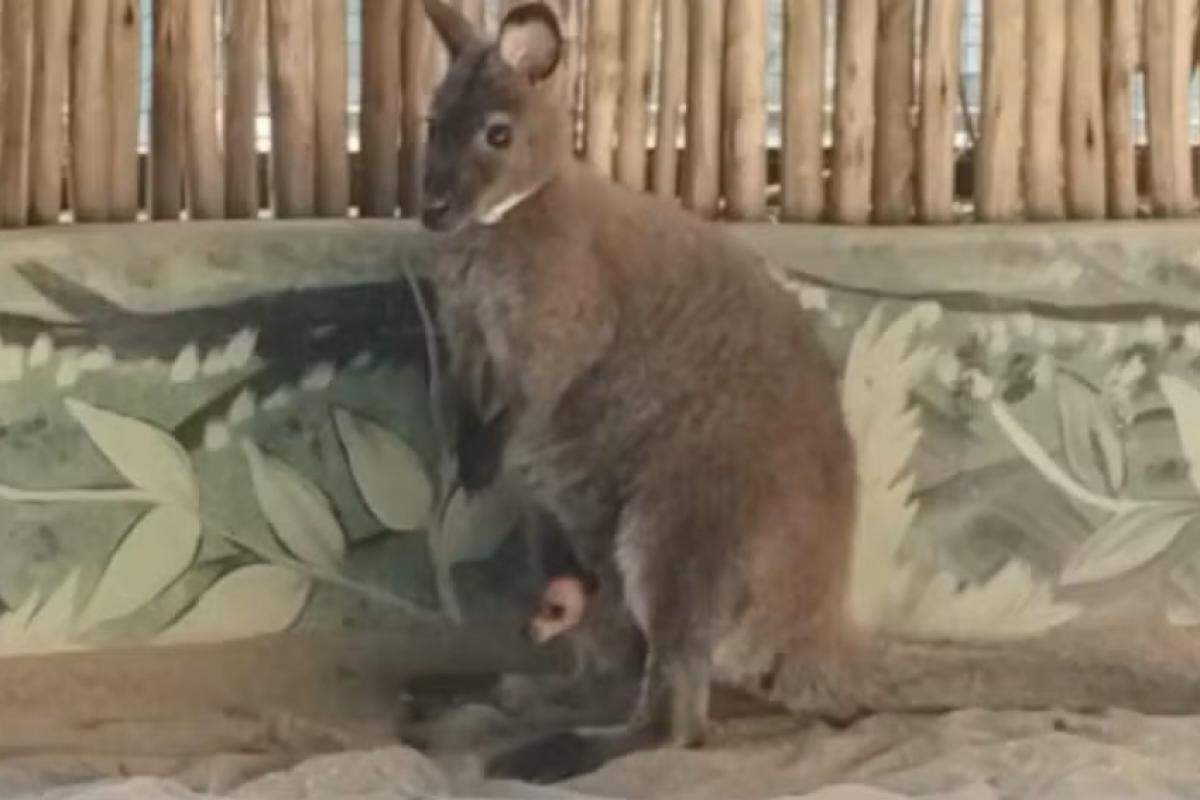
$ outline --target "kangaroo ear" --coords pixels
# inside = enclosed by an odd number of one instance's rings
[[[479,41],[479,37],[472,25],[463,15],[442,0],[424,0],[425,10],[452,58],[456,56],[472,44]]]
[[[516,7],[507,14],[501,24],[498,41],[499,52],[504,61],[535,83],[546,79],[553,73],[559,62],[563,47],[561,31],[556,14],[544,3],[528,3]]]

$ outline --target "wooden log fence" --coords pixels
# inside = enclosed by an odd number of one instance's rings
[[[548,3],[564,22],[563,91],[576,125],[576,155],[591,168],[638,191],[652,191],[706,217],[856,224],[900,224],[1183,216],[1197,213],[1198,121],[1195,117],[1199,0],[982,0],[982,18],[966,18],[967,0],[536,0]],[[80,222],[273,217],[413,216],[420,212],[425,116],[447,61],[418,0],[59,0],[0,0],[0,227]],[[489,33],[519,0],[448,0]]]

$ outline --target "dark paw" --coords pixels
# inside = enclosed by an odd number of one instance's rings
[[[561,732],[546,736],[493,757],[486,766],[485,773],[490,778],[518,780],[534,784],[547,784],[559,782],[598,769],[604,760],[591,741],[573,732]]]

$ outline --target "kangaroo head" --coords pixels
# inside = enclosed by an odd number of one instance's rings
[[[425,158],[422,221],[431,230],[454,230],[469,224],[492,225],[551,180],[570,156],[570,125],[566,105],[552,78],[559,63],[563,46],[558,20],[548,7],[537,2],[518,6],[505,15],[496,42],[486,42],[462,15],[441,0],[425,0],[426,10],[452,59],[447,74],[435,93],[430,114]]]

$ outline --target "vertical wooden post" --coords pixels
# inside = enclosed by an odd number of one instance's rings
[[[1025,0],[985,0],[983,48],[983,107],[979,151],[976,155],[976,207],[979,218],[986,221],[1005,221],[1015,219],[1021,213],[1020,166],[1025,79],[1024,60]]]
[[[1148,109],[1151,202],[1155,214],[1167,216],[1187,214],[1194,206],[1194,182],[1190,155],[1189,84],[1191,74],[1193,38],[1196,26],[1196,0],[1148,0],[1145,5],[1146,43],[1146,89]]]
[[[63,195],[65,124],[64,110],[66,98],[70,45],[70,29],[73,0],[38,0],[35,6],[34,29],[31,143],[32,148],[30,186],[30,219],[35,224],[52,224],[58,221],[63,208]]]
[[[154,0],[153,23],[154,28],[151,133],[151,216],[157,220],[178,219],[183,207],[186,141],[185,137],[186,81],[186,61],[187,43],[186,28],[188,0]]]
[[[316,181],[316,208],[319,215],[329,217],[346,216],[349,205],[348,107],[348,85],[346,7],[345,0],[314,0],[316,136],[317,152]]]
[[[189,210],[192,218],[200,220],[223,218],[225,204],[224,171],[216,125],[215,13],[214,0],[187,0],[187,98],[185,115],[187,126],[187,166],[189,193]]]
[[[416,216],[420,214],[421,198],[421,167],[423,144],[423,120],[426,103],[427,72],[430,60],[430,52],[434,44],[432,28],[426,17],[422,3],[418,0],[407,0],[402,25],[402,96],[400,146],[400,204],[404,216]]]
[[[825,203],[824,179],[825,61],[825,38],[826,8],[824,0],[786,0],[784,5],[783,70],[783,116],[781,186],[783,219],[790,221],[816,222],[823,216]]]
[[[873,217],[876,222],[887,224],[901,224],[911,221],[914,205],[915,133],[913,120],[915,48],[916,0],[881,0],[880,7],[878,49],[875,74],[876,123],[874,153],[874,190]]]
[[[1102,55],[1103,37],[1103,13],[1100,0],[1071,0],[1068,15],[1069,32],[1068,39],[1066,118],[1067,166],[1067,206],[1072,218],[1090,219],[1102,218],[1106,211],[1105,140]]]
[[[313,216],[315,208],[315,117],[313,61],[313,0],[268,0],[268,45],[272,123],[273,176],[276,215],[285,218]]]
[[[917,210],[920,221],[928,223],[948,223],[954,218],[955,140],[959,104],[962,0],[926,0],[921,70],[918,145]]]
[[[582,118],[583,108],[582,74],[583,56],[583,0],[561,0],[561,22],[563,30],[565,52],[562,85],[571,113],[572,123],[577,129]],[[571,144],[574,148],[574,137]]]
[[[363,215],[373,217],[394,217],[398,198],[398,156],[400,105],[400,48],[402,9],[401,0],[362,0],[362,106],[360,122],[364,173],[364,195],[360,203]]]
[[[139,0],[110,0],[109,39],[109,63],[111,130],[111,220],[127,222],[136,220],[139,209],[139,165],[138,140],[141,106],[141,8]]]
[[[687,135],[686,165],[683,184],[683,198],[685,206],[702,216],[710,218],[717,216],[720,199],[721,95],[722,66],[717,55],[723,52],[725,0],[707,0],[691,5],[689,13]],[[601,0],[592,0],[593,6],[599,5]]]
[[[3,114],[0,135],[0,226],[22,226],[28,223],[29,201],[29,170],[31,158],[31,121],[32,105],[34,0],[5,0],[0,16],[3,29],[0,41],[0,85],[2,89],[0,104]]]
[[[76,3],[73,26],[70,132],[74,195],[75,217],[78,222],[100,222],[109,219],[110,207],[111,145],[110,106],[107,56],[109,4],[100,0]]]
[[[1107,157],[1106,170],[1108,181],[1108,211],[1112,218],[1131,218],[1136,216],[1138,204],[1132,113],[1132,88],[1133,74],[1137,68],[1138,28],[1134,5],[1128,0],[1106,0],[1105,103]]]
[[[760,219],[765,216],[767,171],[766,156],[766,5],[764,0],[744,0],[727,4],[723,94],[724,104],[724,150],[722,164],[722,179],[729,217],[742,220]]]
[[[651,39],[653,35],[654,0],[626,0],[623,16],[623,44],[619,109],[619,129],[615,172],[617,180],[633,189],[644,190],[647,178],[647,91],[651,66]]]
[[[264,43],[265,21],[265,0],[227,0],[228,32],[225,49],[226,78],[225,83],[225,115],[226,215],[231,218],[255,218],[260,208],[257,149],[257,124],[260,59]]]
[[[834,120],[834,156],[831,185],[831,211],[835,221],[854,224],[867,223],[871,214],[874,131],[874,83],[879,0],[842,0],[839,7]]]
[[[1036,220],[1056,220],[1064,217],[1065,205],[1063,189],[1064,172],[1063,155],[1063,97],[1067,40],[1067,4],[1075,0],[1027,0],[1026,49],[1027,53],[1024,166],[1023,173],[1027,217]]]
[[[618,0],[593,0],[590,6],[588,51],[586,129],[586,159],[603,176],[613,175],[614,143],[616,131],[616,117],[620,98],[621,82],[621,62],[622,2]]]
[[[683,110],[687,89],[687,23],[688,9],[687,0],[663,0],[661,7],[660,87],[655,150],[652,169],[654,193],[664,197],[673,197],[677,195],[679,174],[678,140],[683,124]]]

